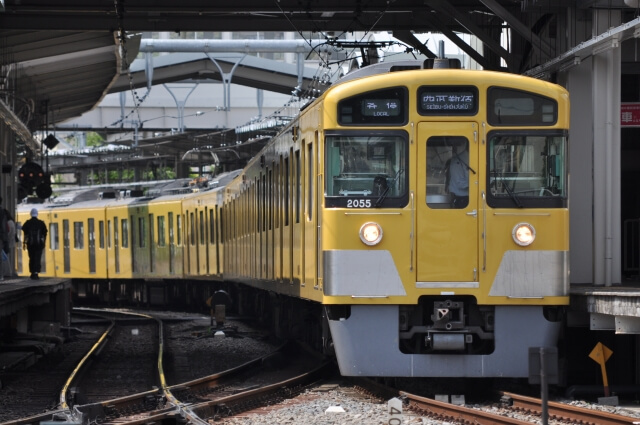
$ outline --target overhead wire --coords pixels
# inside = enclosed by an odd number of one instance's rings
[[[141,121],[139,107],[146,99],[150,92],[148,89],[144,96],[139,97],[133,82],[133,78],[128,61],[128,53],[126,45],[127,41],[127,36],[124,24],[125,9],[124,8],[124,0],[114,0],[114,4],[117,21],[117,34],[119,53],[122,63],[121,69],[126,69],[127,74],[129,81],[129,86],[134,104],[134,108],[125,116],[114,122],[109,126],[114,126],[118,124],[122,126],[131,115],[136,114],[138,123]]]

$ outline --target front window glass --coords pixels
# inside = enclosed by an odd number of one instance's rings
[[[499,207],[557,207],[566,206],[567,189],[566,184],[567,141],[565,135],[533,134],[524,135],[500,133],[491,136],[489,143],[488,173],[489,201],[490,206]]]
[[[393,207],[404,206],[407,201],[408,170],[406,169],[407,159],[407,140],[405,132],[390,132],[373,135],[328,135],[326,142],[326,207]]]
[[[463,136],[435,136],[427,139],[427,166],[426,171],[427,175],[426,198],[427,205],[431,208],[438,209],[450,208],[459,209],[466,208],[469,203],[469,174],[476,174],[476,170],[469,164],[469,141]]]

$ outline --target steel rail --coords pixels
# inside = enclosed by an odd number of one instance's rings
[[[531,421],[524,421],[484,411],[451,404],[431,399],[400,391],[399,395],[407,400],[410,408],[428,416],[466,424],[483,425],[531,425]]]
[[[555,402],[548,402],[548,409],[549,417],[560,420],[569,420],[576,423],[599,425],[625,425],[640,424],[640,419],[582,407]],[[509,398],[509,404],[514,408],[526,411],[540,413],[542,410],[541,400],[533,397],[524,396],[507,392],[501,392],[501,396]]]

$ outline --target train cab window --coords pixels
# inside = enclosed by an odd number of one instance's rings
[[[82,222],[74,222],[74,249],[84,249],[84,223]]]
[[[122,238],[121,243],[122,248],[128,248],[129,244],[129,231],[128,220],[126,219],[122,219],[121,224],[121,234]]]
[[[408,149],[408,140],[405,132],[392,131],[388,132],[377,132],[373,135],[363,133],[327,135],[326,146],[326,172],[325,203],[327,207],[366,208],[391,207],[403,207],[408,201],[407,189],[408,183],[408,173],[406,169]]]
[[[433,209],[452,208],[456,209],[467,208],[469,201],[469,179],[470,171],[475,172],[469,164],[469,142],[466,137],[458,136],[437,136],[427,139],[426,178],[426,204]]]
[[[566,185],[567,177],[566,165],[567,159],[567,140],[564,134],[538,132],[531,134],[499,132],[489,136],[487,165],[489,169],[487,174],[488,200],[488,205],[492,207],[514,208],[529,207],[566,207],[567,189]]]
[[[59,228],[58,223],[51,223],[49,226],[49,241],[50,249],[53,250],[58,250],[59,248]]]

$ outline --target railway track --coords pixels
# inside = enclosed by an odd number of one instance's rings
[[[276,351],[224,371],[178,384],[167,385],[162,359],[165,345],[162,320],[139,314],[135,319],[112,319],[110,326],[102,325],[104,330],[101,336],[93,335],[91,351],[76,366],[61,391],[57,409],[50,408],[41,414],[4,422],[0,425],[24,425],[47,421],[88,422],[101,425],[130,425],[172,420],[179,416],[186,422],[199,425],[232,417],[262,406],[278,409],[278,404],[285,399],[294,398],[312,384],[333,373],[332,365],[322,362],[315,356],[296,345],[283,345]],[[540,400],[507,392],[501,393],[501,401],[486,409],[452,405],[380,385],[371,380],[359,381],[358,385],[383,401],[398,396],[409,411],[428,417],[455,423],[492,424],[528,424],[540,421],[542,406]],[[143,345],[149,346],[143,351],[155,353],[152,359],[147,358],[141,363],[157,365],[158,370],[151,373],[143,370],[144,374],[154,377],[142,385],[145,390],[117,397],[110,396],[119,392],[109,388],[100,388],[105,371],[98,367],[102,361],[116,373],[122,373],[133,369],[125,363],[137,364],[125,357],[125,361],[109,356],[109,344],[130,346],[141,341],[136,337],[133,342],[129,337],[135,328],[146,335]],[[550,419],[557,422],[603,425],[636,424],[640,419],[549,401],[547,410]],[[175,380],[182,373],[193,373],[184,367],[190,357],[181,352],[178,373],[173,370]],[[79,389],[92,401],[80,404]],[[50,395],[53,391],[53,383],[49,388],[39,390]],[[119,327],[125,339],[119,340],[116,331]],[[59,370],[73,369],[73,364],[68,364]],[[148,349],[157,342],[158,346]]]
[[[561,421],[567,421],[574,423],[600,425],[621,425],[640,424],[640,419],[614,414],[607,412],[579,407],[550,401],[548,404],[548,412],[549,418]],[[542,407],[540,399],[524,396],[508,392],[502,392],[503,401],[516,410],[538,414],[542,414]]]
[[[486,407],[470,407],[456,405],[421,396],[404,391],[398,390],[368,379],[354,380],[354,384],[362,390],[376,397],[388,400],[393,397],[397,397],[403,400],[403,406],[408,410],[423,416],[457,424],[492,425],[520,425],[541,424],[542,400],[537,398],[524,396],[509,392],[500,392],[501,399],[494,403],[487,404]],[[592,425],[625,425],[640,424],[640,419],[632,417],[606,412],[596,409],[576,406],[555,402],[548,402],[547,406],[549,423]]]
[[[87,354],[67,381],[60,394],[60,406],[64,409],[71,405],[92,403],[122,396],[123,392],[133,394],[150,390],[159,383],[156,365],[159,347],[158,336],[162,329],[162,322],[148,315],[131,312],[116,312],[105,310],[98,310],[93,314],[97,317],[111,320],[111,325],[95,346]],[[91,314],[89,310],[84,309],[85,314]]]
[[[99,425],[133,425],[166,420],[180,416],[190,423],[197,424],[236,414],[260,405],[279,402],[284,398],[293,397],[311,383],[321,378],[331,366],[308,353],[302,353],[299,348],[286,344],[276,352],[224,372],[181,384],[117,399],[74,407],[72,415]]]
[[[82,359],[74,357],[73,363],[64,369],[68,375],[63,386],[58,383],[51,383],[48,396],[50,408],[39,414],[21,417],[7,421],[3,425],[24,425],[54,420],[71,422],[84,421],[119,424],[140,421],[152,421],[156,418],[169,418],[177,414],[197,420],[197,414],[185,407],[199,404],[200,410],[213,406],[212,412],[230,412],[228,405],[222,407],[216,406],[215,400],[222,398],[233,405],[233,411],[239,410],[243,399],[239,394],[285,380],[306,372],[317,365],[317,359],[309,355],[291,354],[291,350],[286,347],[227,371],[173,386],[167,384],[163,363],[164,343],[163,321],[150,316],[133,313],[134,318],[115,319],[121,312],[100,311],[93,313],[83,311],[85,315],[99,316],[102,321],[109,317],[109,325],[95,340]],[[174,376],[194,372],[184,369],[184,363],[188,361],[190,353],[180,353],[181,364]],[[57,402],[51,393],[56,386],[62,387]],[[48,380],[50,375],[41,370],[36,373],[41,380]],[[247,338],[235,329],[229,329],[236,338]],[[134,377],[138,374],[148,376],[147,380],[141,383]],[[126,350],[134,346],[141,349],[129,356]],[[236,353],[234,361],[237,365],[245,354]],[[137,388],[144,388],[132,394],[122,395]],[[217,357],[222,358],[231,353],[220,353]],[[158,369],[147,371],[149,364]],[[208,351],[208,358],[217,356]],[[216,340],[216,345],[222,345],[221,340]],[[180,348],[174,347],[174,352],[179,352]],[[249,339],[257,336],[253,332]],[[183,345],[190,345],[188,339]],[[144,353],[154,353],[152,357]],[[137,335],[132,341],[131,335]]]
[[[542,401],[539,399],[503,392],[503,403],[506,396],[512,400],[507,409],[496,412],[450,404],[404,392],[398,393],[404,399],[409,408],[428,416],[444,420],[477,425],[529,425],[533,423],[539,424],[542,411]],[[553,402],[548,402],[549,419],[563,423],[589,425],[630,425],[640,423],[639,419],[621,415],[613,414],[596,410]],[[524,412],[528,418],[524,419],[515,418],[505,410]]]
[[[60,343],[50,352],[46,354],[32,366],[24,370],[14,370],[2,371],[2,394],[0,398],[0,422],[9,421],[14,424],[36,422],[28,420],[22,423],[18,418],[28,418],[46,412],[45,417],[51,417],[52,413],[60,409],[60,390],[86,354],[97,342],[108,328],[108,322],[96,322],[78,329],[70,329],[74,334],[73,338]]]

